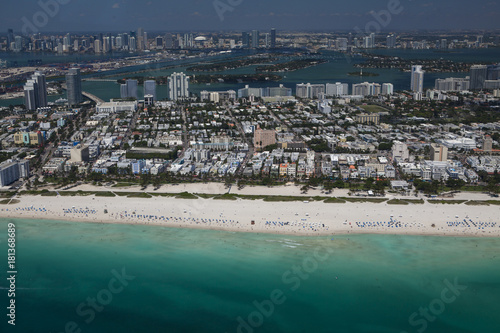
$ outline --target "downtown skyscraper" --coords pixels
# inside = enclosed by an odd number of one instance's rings
[[[270,47],[272,48],[276,48],[276,30],[277,29],[273,28],[271,30],[271,36]]]
[[[253,30],[252,33],[252,48],[258,48],[259,46],[260,38],[259,31],[257,30]]]

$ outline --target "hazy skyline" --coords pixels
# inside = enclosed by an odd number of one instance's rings
[[[5,31],[10,28],[20,32],[26,21],[33,23],[38,20],[38,31],[43,32],[86,31],[122,31],[133,30],[140,26],[150,31],[211,30],[240,30],[276,28],[290,30],[349,30],[359,26],[363,31],[366,24],[376,20],[372,14],[392,8],[396,9],[390,18],[382,16],[383,30],[440,29],[452,30],[465,29],[499,29],[500,3],[491,1],[477,1],[472,4],[464,0],[443,0],[438,2],[403,0],[386,0],[382,1],[360,0],[355,2],[323,0],[301,1],[279,0],[266,1],[258,0],[198,0],[166,1],[152,0],[144,2],[98,0],[44,0],[36,1],[21,0],[14,2],[4,2],[0,14],[0,30]]]

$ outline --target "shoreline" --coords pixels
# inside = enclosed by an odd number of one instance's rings
[[[392,205],[384,203],[361,202],[327,203],[320,201],[305,201],[273,202],[261,200],[246,200],[239,198],[235,200],[215,200],[211,198],[185,199],[168,196],[156,196],[149,198],[82,196],[39,196],[23,195],[14,197],[17,202],[0,206],[0,218],[16,218],[98,223],[109,224],[154,225],[168,227],[216,230],[232,232],[245,232],[290,235],[317,236],[360,234],[381,234],[464,237],[500,237],[500,223],[498,213],[498,206],[470,206],[463,204],[433,204],[426,201],[422,204]]]
[[[70,223],[74,222],[101,225],[120,225],[143,226],[160,227],[178,229],[191,229],[196,230],[219,231],[233,233],[246,233],[259,234],[304,237],[335,236],[356,235],[376,235],[399,236],[411,236],[434,237],[474,238],[500,238],[500,234],[496,235],[490,234],[481,234],[455,233],[451,232],[447,233],[417,233],[407,232],[403,233],[387,232],[380,230],[374,230],[369,232],[355,231],[338,231],[331,233],[320,232],[316,233],[295,233],[283,231],[259,230],[237,230],[221,227],[208,227],[188,225],[177,225],[154,223],[139,223],[107,221],[68,219],[52,217],[51,218],[39,217],[35,218],[17,217],[6,217],[6,219],[19,220],[25,219],[32,220],[57,221]]]

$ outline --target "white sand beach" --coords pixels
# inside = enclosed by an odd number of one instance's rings
[[[471,206],[463,204],[434,204],[426,202],[422,204],[394,205],[386,203],[351,202],[339,203],[327,203],[320,201],[309,201],[269,202],[261,200],[249,200],[181,199],[170,197],[132,198],[121,196],[112,197],[80,196],[36,196],[25,195],[15,198],[20,202],[0,206],[0,218],[58,219],[62,220],[107,223],[118,223],[213,229],[232,231],[308,235],[358,234],[363,233],[496,237],[500,236],[500,209],[499,205],[479,206]],[[228,191],[223,184],[186,184],[188,185],[165,186],[154,192],[173,193],[183,192],[221,194]],[[235,188],[231,193],[243,194],[289,195],[300,196],[300,189],[294,186],[272,188],[260,187],[247,187],[238,192]],[[111,188],[83,185],[70,190],[128,192],[140,192],[139,188]],[[492,199],[482,194],[461,193],[461,197],[453,199],[482,200]],[[319,191],[311,191],[305,196],[324,195]],[[347,196],[347,193],[335,190],[334,196]]]

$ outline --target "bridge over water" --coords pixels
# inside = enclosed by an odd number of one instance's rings
[[[99,79],[93,78],[90,78],[86,79],[82,79],[82,81],[100,82],[113,82],[117,83],[117,80],[107,79]]]

